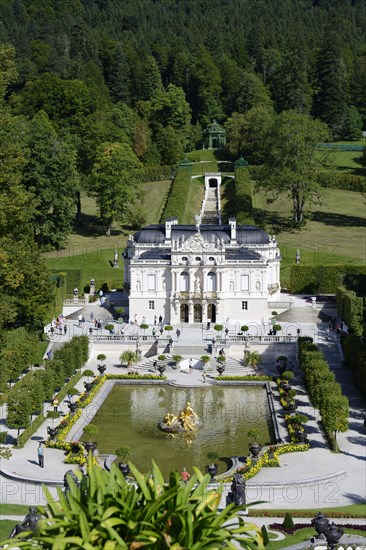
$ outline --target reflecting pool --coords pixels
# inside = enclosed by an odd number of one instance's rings
[[[263,435],[258,442],[268,444],[273,441],[273,434],[265,388],[257,385],[243,386],[208,386],[201,388],[174,387],[165,385],[120,385],[116,384],[92,421],[101,429],[95,438],[98,442],[99,453],[115,453],[115,449],[125,444],[134,450],[129,458],[143,471],[149,470],[153,457],[166,476],[172,470],[186,468],[192,471],[192,467],[196,466],[204,471],[205,466],[209,461],[206,456],[208,451],[216,451],[220,454],[219,465],[219,473],[224,472],[227,468],[226,457],[248,455],[248,442],[247,431],[253,427],[259,428]],[[168,434],[159,430],[157,426],[168,411],[176,415],[185,405],[188,400],[203,423],[202,429],[193,434]]]

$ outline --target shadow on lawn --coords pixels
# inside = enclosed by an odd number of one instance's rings
[[[313,221],[321,222],[327,225],[331,225],[343,227],[349,227],[353,226],[358,227],[366,227],[366,219],[361,217],[355,216],[351,216],[342,214],[316,211],[317,212],[313,212],[311,217]]]
[[[74,226],[74,231],[79,235],[86,237],[100,237],[106,235],[106,225],[102,223],[99,217],[95,215],[86,214],[82,213],[81,216],[80,221],[77,221]],[[111,236],[118,236],[124,233],[120,230],[112,229],[111,232]]]

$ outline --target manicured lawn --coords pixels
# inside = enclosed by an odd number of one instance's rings
[[[190,186],[188,199],[186,203],[186,208],[182,220],[179,220],[179,223],[184,224],[195,224],[194,215],[199,213],[201,208],[201,204],[204,196],[204,186],[201,181],[197,179],[193,179]]]
[[[64,249],[45,254],[48,267],[52,269],[83,269],[83,286],[88,285],[91,278],[95,278],[97,289],[105,282],[109,288],[121,288],[123,281],[123,264],[121,260],[119,269],[113,268],[114,251],[117,250],[120,256],[126,245],[128,234],[135,232],[135,229],[115,224],[110,237],[105,235],[105,227],[101,225],[98,215],[97,205],[94,199],[83,193],[82,198],[82,223],[76,226],[74,231],[70,236],[68,244]],[[150,182],[142,185],[144,191],[143,204],[143,210],[145,214],[145,224],[159,223],[170,185],[169,181],[162,182]]]
[[[24,514],[24,517],[29,511],[29,507],[30,506],[26,505],[7,503],[1,503],[1,514],[6,515],[15,515],[20,516]]]
[[[11,532],[13,528],[19,521],[11,520],[0,520],[0,542],[5,540],[8,539]],[[1,505],[2,509],[3,505]],[[28,513],[28,509],[27,507],[27,511]]]
[[[359,516],[366,517],[366,503],[362,504],[354,504],[346,506],[325,508],[321,508],[321,511],[325,514],[333,513],[342,514],[349,517],[355,516]],[[283,509],[279,509],[257,510],[252,506],[249,510],[249,516],[254,517],[258,517],[264,515],[264,514],[269,517],[277,517],[285,514],[290,510]],[[293,516],[301,517],[305,513],[306,515],[311,514],[313,518],[319,511],[318,507],[317,509],[300,509],[292,512]]]
[[[82,269],[83,275],[83,287],[89,284],[91,278],[95,279],[97,289],[106,283],[109,289],[114,288],[121,288],[123,281],[123,263],[120,261],[118,269],[113,267],[114,250],[118,250],[119,256],[124,249],[127,238],[114,239],[114,248],[99,248],[97,243],[91,242],[85,246],[82,254],[72,254],[72,248],[70,248],[70,254],[57,257],[47,258],[46,263],[49,268],[62,271],[64,269]]]
[[[282,256],[281,273],[282,285],[289,283],[289,267],[295,263],[296,248],[300,249],[301,263],[308,265],[325,265],[342,263],[353,264],[365,264],[365,250],[363,244],[363,233],[366,222],[364,201],[360,193],[339,190],[323,189],[323,205],[312,205],[310,209],[310,218],[307,222],[305,227],[299,230],[292,229],[290,225],[291,217],[291,203],[288,197],[282,196],[271,204],[267,204],[264,192],[255,193],[253,197],[254,215],[257,224],[264,228],[270,233],[276,233]]]

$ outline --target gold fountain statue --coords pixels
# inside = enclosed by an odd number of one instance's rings
[[[199,419],[198,415],[194,411],[191,406],[190,402],[187,402],[185,407],[180,411],[178,415],[174,415],[173,413],[167,413],[164,418],[163,421],[158,424],[159,429],[171,433],[180,433],[197,431],[202,426],[202,422]]]

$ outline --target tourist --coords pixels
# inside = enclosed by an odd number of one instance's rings
[[[154,319],[154,325],[158,324],[157,323],[157,317],[155,314]]]
[[[191,371],[193,368],[193,361],[191,357],[189,360],[189,370]]]
[[[63,328],[65,336],[67,333],[67,327],[66,323],[65,323]]]
[[[141,325],[142,324],[146,324],[146,317],[144,316],[143,316]]]
[[[182,481],[185,483],[187,483],[190,477],[190,475],[187,471],[186,468],[183,468],[183,470],[181,474]]]
[[[202,374],[202,380],[204,384],[206,381],[206,373],[205,370]]]
[[[54,410],[56,413],[58,408],[59,402],[57,398],[54,398],[52,404],[54,408]]]
[[[82,325],[83,317],[80,313],[79,317],[78,315],[78,319],[79,327],[83,326]]]
[[[89,335],[92,336],[93,330],[92,326],[90,326],[89,329]]]
[[[93,310],[90,314],[90,321],[93,322],[94,318],[94,314]]]
[[[152,335],[155,336],[156,334],[156,330],[154,327],[152,330]]]
[[[37,450],[38,458],[38,460],[40,467],[44,468],[44,451],[42,445],[42,443],[39,443],[39,446]]]
[[[211,329],[210,328],[211,323],[211,319],[209,317],[207,320],[207,330]]]
[[[176,331],[177,341],[179,339],[181,332],[179,328],[177,328]]]
[[[160,329],[160,334],[162,335],[164,330],[162,326]]]
[[[155,373],[157,369],[157,362],[155,359],[153,362],[153,366]]]
[[[159,317],[159,325],[163,324],[162,323],[162,321],[163,319],[161,315]]]

